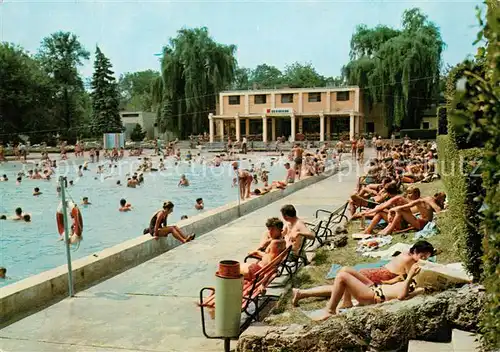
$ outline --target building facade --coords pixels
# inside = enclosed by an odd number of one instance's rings
[[[284,137],[292,141],[304,139],[321,141],[338,139],[342,135],[352,137],[357,134],[364,133],[364,116],[362,92],[359,87],[352,86],[337,88],[315,88],[267,90],[231,91],[220,92],[216,114],[209,114],[209,126],[210,142],[222,141],[230,137],[234,140],[241,140],[242,136],[252,137],[256,140],[261,140],[265,142],[274,141],[279,137]]]
[[[155,124],[156,120],[156,116],[153,112],[133,111],[123,111],[119,113],[124,127],[125,127],[125,138],[129,141],[131,133],[138,123],[146,133],[146,138],[150,139],[154,139],[157,135]]]

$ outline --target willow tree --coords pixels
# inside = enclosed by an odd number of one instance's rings
[[[217,43],[209,35],[207,28],[200,28],[179,30],[176,38],[171,38],[168,45],[164,47],[161,65],[161,76],[157,78],[152,87],[153,103],[158,115],[157,121],[161,130],[177,131],[183,137],[191,133],[202,133],[208,129],[208,122],[207,115],[211,112],[215,112],[217,96],[220,91],[229,87],[233,80],[237,65],[235,57],[236,46]]]
[[[366,99],[369,106],[376,102],[382,103],[384,107],[387,126],[391,128],[405,127],[409,128],[419,126],[423,110],[427,108],[435,100],[439,86],[439,74],[441,62],[441,54],[445,44],[442,40],[439,30],[419,9],[414,8],[404,12],[402,18],[402,29],[398,30],[384,26],[380,26],[370,29],[363,25],[358,26],[351,39],[350,61],[343,69],[343,75],[349,84],[359,85],[364,90]]]

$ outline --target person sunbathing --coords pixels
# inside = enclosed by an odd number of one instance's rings
[[[362,269],[357,272],[362,275],[374,284],[392,284],[404,280],[404,278],[409,272],[412,266],[420,260],[426,260],[435,254],[435,250],[431,243],[423,240],[417,242],[410,248],[408,252],[401,253],[391,259],[391,261],[384,266],[379,268]],[[303,290],[297,289],[293,289],[292,305],[297,307],[299,301],[306,298],[319,297],[330,297],[333,291],[334,285],[325,285]],[[349,291],[345,291],[344,295],[342,308],[347,308],[352,307],[351,295]],[[337,276],[343,272],[353,272],[355,269],[348,267],[344,267],[338,272]]]
[[[432,221],[434,213],[439,213],[444,207],[444,203],[446,199],[446,196],[444,192],[440,192],[431,197],[425,197],[412,201],[407,204],[395,207],[389,210],[389,219],[392,218],[387,227],[382,230],[378,235],[387,235],[391,233],[400,226],[401,222],[405,222],[410,225],[416,230],[422,230],[428,222]],[[417,212],[412,212],[412,208],[416,207]],[[413,215],[417,213],[419,215]]]
[[[372,218],[369,226],[365,229],[364,234],[371,234],[380,221],[383,220],[389,223],[389,209],[396,207],[396,206],[405,205],[412,201],[416,200],[420,198],[420,188],[409,188],[406,192],[406,197],[402,196],[396,196],[381,204],[377,206],[373,209],[362,212],[360,216],[363,216],[367,218]],[[418,211],[416,207],[413,209],[416,213]]]
[[[257,272],[275,259],[286,247],[286,243],[282,236],[283,226],[284,228],[283,222],[277,218],[270,218],[266,221],[267,233],[269,239],[263,250],[264,245],[261,245],[259,249],[251,254],[261,259],[257,262],[251,263],[243,263],[240,268],[240,271],[246,280],[252,280]]]
[[[360,306],[380,303],[396,299],[403,300],[408,299],[424,292],[424,288],[418,287],[414,278],[421,271],[417,263],[412,265],[405,280],[392,284],[375,284],[357,271],[350,269],[340,272],[335,279],[330,298],[326,306],[324,313],[313,320],[321,321],[325,320],[332,316],[337,314],[337,309],[345,293],[347,292],[358,301]],[[345,306],[353,306],[352,302],[343,301]]]
[[[357,207],[364,207],[369,209],[373,209],[383,203],[394,197],[398,194],[399,188],[395,182],[390,182],[385,184],[383,188],[380,191],[371,193],[372,195],[365,198],[356,194],[351,196],[350,202],[352,218],[360,217],[355,215],[355,211]]]

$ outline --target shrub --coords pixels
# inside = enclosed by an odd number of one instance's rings
[[[137,123],[131,133],[130,137],[132,141],[136,142],[143,141],[146,135],[146,132],[142,130],[142,129],[141,125]]]
[[[448,202],[448,209],[452,222],[439,223],[443,232],[451,233],[457,240],[459,255],[462,259],[468,272],[472,275],[475,281],[479,281],[481,274],[482,236],[478,231],[477,204],[470,199],[469,194],[475,193],[467,181],[464,171],[463,162],[468,160],[457,150],[455,142],[452,134],[438,136],[437,140],[439,159],[439,171],[442,177],[446,190]]]

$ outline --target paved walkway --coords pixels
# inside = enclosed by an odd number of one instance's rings
[[[214,275],[219,259],[243,259],[248,252],[256,247],[264,230],[265,219],[272,216],[279,216],[279,208],[285,204],[294,204],[300,216],[310,217],[318,207],[330,209],[341,205],[355,188],[356,174],[352,173],[348,176],[335,175],[204,235],[193,242],[179,247],[80,293],[74,298],[64,300],[46,309],[8,326],[0,331],[0,351],[17,352],[35,351],[40,352],[102,352],[161,351],[176,352],[223,351],[222,341],[205,339],[201,333],[199,309],[194,304],[201,286],[214,286]]]

